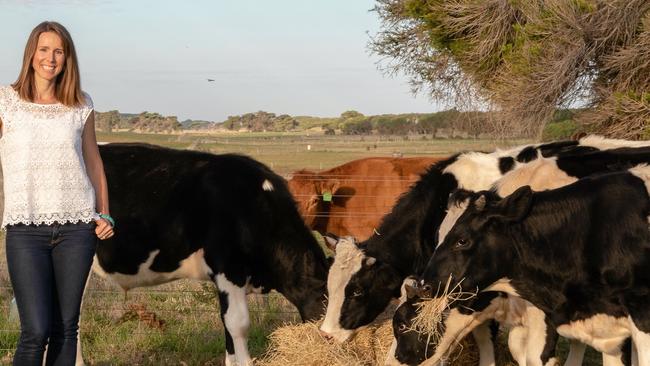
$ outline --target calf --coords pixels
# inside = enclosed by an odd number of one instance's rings
[[[502,196],[512,193],[514,189],[523,185],[530,185],[532,189],[536,191],[561,187],[577,181],[579,177],[611,170],[621,170],[627,167],[643,162],[650,162],[650,148],[624,148],[575,154],[563,154],[559,157],[541,158],[522,165],[506,174],[493,185],[493,191]],[[468,198],[473,192],[461,190],[451,196],[447,214],[441,224],[439,231],[439,244],[445,238],[446,234],[466,208]],[[529,363],[542,364],[548,363],[552,356],[551,349],[543,346],[544,337],[530,337],[526,342],[528,349],[527,353],[518,352],[529,359]],[[548,331],[550,339],[554,337],[554,330],[548,329],[542,318],[542,322],[532,322],[528,319],[525,329],[514,328],[515,334],[539,334]],[[539,311],[521,299],[510,297],[508,307],[501,306],[499,311],[515,308],[523,308],[530,309],[524,314],[529,319],[536,319]],[[582,358],[582,353],[576,344],[571,347],[571,352],[566,364],[571,365],[581,364]],[[506,314],[510,327],[525,323],[521,319],[517,321],[517,314]],[[481,314],[482,310],[474,306],[473,311],[475,317],[483,319],[491,317],[489,310],[487,314]],[[408,356],[403,352],[397,359],[403,362],[411,362],[415,355]],[[424,349],[427,344],[408,344],[409,349]],[[517,305],[516,302],[525,302]],[[546,354],[542,353],[546,348]]]
[[[116,235],[98,246],[94,267],[95,271],[112,280],[125,290],[141,286],[151,286],[182,278],[213,281],[218,289],[226,340],[226,365],[246,365],[251,363],[246,343],[249,320],[246,295],[252,292],[268,292],[274,288],[296,306],[303,320],[314,320],[323,315],[328,264],[315,239],[300,217],[284,180],[262,164],[248,157],[236,155],[214,155],[200,152],[175,150],[141,144],[108,144],[100,147],[108,182],[111,212],[117,221]]]
[[[650,233],[648,229],[648,216],[650,212],[650,167],[643,165],[627,171],[588,177],[560,189],[534,193],[526,185],[504,199],[489,191],[473,194],[466,209],[434,254],[422,278],[435,287],[452,277],[452,285],[462,283],[464,289],[505,292],[528,300],[545,313],[548,322],[563,336],[579,340],[612,357],[619,358],[626,338],[631,338],[633,346],[633,360],[642,365],[650,365],[650,308],[646,305],[650,298],[650,275],[647,270],[650,260]],[[441,355],[437,354],[425,363],[434,364]]]
[[[448,355],[467,334],[472,332],[475,338],[484,339],[492,339],[486,327],[478,327],[494,319],[509,330],[508,345],[512,356],[519,365],[553,365],[557,362],[554,356],[554,346],[557,334],[546,332],[545,314],[524,300],[493,292],[478,294],[480,298],[473,301],[472,308],[455,308],[445,313],[443,321],[438,324],[437,338],[421,334],[414,330],[413,321],[419,308],[425,300],[418,295],[412,295],[397,308],[393,319],[394,347],[388,357],[389,365],[418,365],[438,352]],[[482,354],[480,358],[484,359],[486,355]],[[430,298],[429,294],[424,298]]]

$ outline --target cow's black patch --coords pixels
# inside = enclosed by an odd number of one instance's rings
[[[499,159],[499,169],[502,175],[508,172],[514,168],[515,162],[514,158],[512,157],[503,157]]]

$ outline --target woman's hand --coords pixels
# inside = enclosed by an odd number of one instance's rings
[[[97,236],[100,240],[104,240],[109,238],[113,236],[114,234],[113,228],[108,220],[104,219],[105,218],[101,218],[97,220],[95,220],[95,221],[97,225],[95,229],[95,232]]]

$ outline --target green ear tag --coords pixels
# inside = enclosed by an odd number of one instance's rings
[[[322,196],[323,196],[323,201],[326,202],[331,202],[332,200],[332,193],[330,192],[324,192]]]

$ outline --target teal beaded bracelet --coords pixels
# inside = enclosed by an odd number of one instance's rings
[[[99,216],[101,218],[106,220],[110,223],[112,227],[115,227],[115,220],[109,215],[108,214],[104,214],[100,213]]]

